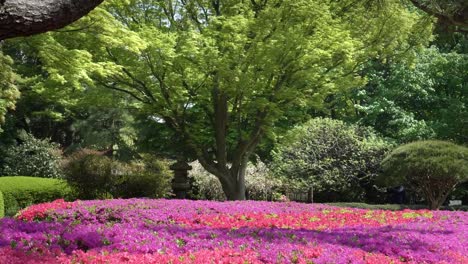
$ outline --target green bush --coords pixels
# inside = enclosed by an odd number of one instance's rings
[[[64,164],[65,178],[81,199],[89,199],[119,197],[127,198],[134,197],[164,197],[168,195],[171,187],[170,183],[172,175],[166,162],[157,159],[150,156],[145,156],[141,159],[126,163],[109,158],[96,151],[88,150],[81,150],[71,155]]]
[[[454,144],[450,142],[432,140],[434,141],[420,141],[407,144],[401,146],[392,151],[382,162],[382,168],[383,172],[379,178],[380,183],[387,186],[402,185],[404,184],[412,186],[423,195],[431,209],[438,209],[457,185],[468,180],[468,148]]]
[[[323,202],[350,201],[382,202],[383,196],[374,184],[380,168],[380,163],[386,153],[392,146],[375,134],[371,129],[354,125],[349,125],[341,121],[325,118],[316,118],[299,127],[292,129],[284,138],[273,152],[273,161],[270,166],[277,176],[285,179],[291,188],[307,190],[311,185],[314,189],[314,200]]]
[[[120,177],[118,172],[121,170],[118,163],[96,151],[88,150],[84,149],[74,153],[69,157],[68,157],[64,163],[65,178],[68,183],[74,190],[80,199],[112,198],[112,194],[114,191],[116,185],[120,184]]]
[[[4,217],[5,213],[3,193],[0,190],[0,218]]]
[[[2,151],[2,167],[0,170],[0,175],[6,175],[10,176],[19,175],[26,175],[38,177],[55,178],[61,178],[62,174],[60,166],[61,155],[57,145],[48,141],[35,138],[31,135],[25,135],[21,144],[9,147],[6,150]]]
[[[171,181],[173,177],[173,173],[170,169],[167,161],[156,159],[150,156],[143,156],[143,158],[141,159],[122,166],[124,168],[122,181],[117,187],[115,196],[124,198],[141,197],[156,198],[167,197],[171,192]]]
[[[10,177],[0,177],[0,190],[3,194],[4,205],[5,211],[5,215],[10,216],[14,215],[18,211],[32,204],[47,202],[62,198],[69,200],[72,200],[74,197],[72,192],[68,185],[63,180],[55,179],[51,179],[35,177],[17,176],[12,176]]]

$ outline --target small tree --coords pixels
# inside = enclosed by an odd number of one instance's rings
[[[391,145],[378,136],[370,129],[353,125],[349,125],[341,121],[325,118],[316,118],[301,126],[295,128],[290,131],[273,153],[274,160],[272,164],[272,168],[278,176],[285,178],[298,188],[314,187],[314,193],[319,196],[324,196],[327,201],[353,201],[374,200],[367,196],[372,193],[374,182],[380,168],[380,163]],[[335,194],[336,198],[332,198],[330,194]]]
[[[460,183],[467,181],[468,177],[468,148],[444,141],[419,141],[400,146],[390,153],[382,162],[383,173],[379,179],[380,182],[388,186],[392,185],[407,184],[412,185],[418,189],[426,199],[430,209],[438,209],[443,203],[452,190]]]

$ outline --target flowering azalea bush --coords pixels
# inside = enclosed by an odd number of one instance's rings
[[[66,203],[64,199],[58,199],[54,201],[49,203],[44,203],[33,205],[27,208],[20,211],[17,215],[17,219],[28,221],[39,220],[43,220],[48,214],[49,213],[57,209],[60,209],[71,208],[73,204],[72,202],[67,202]]]
[[[341,208],[317,204],[282,203],[245,201],[241,202],[220,202],[204,201],[135,199],[115,200],[70,202],[61,201],[33,206],[21,212],[16,219],[8,218],[0,220],[0,264],[63,263],[271,263],[461,263],[468,263],[468,213],[419,210],[390,211]]]

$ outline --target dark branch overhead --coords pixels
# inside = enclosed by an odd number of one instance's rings
[[[103,0],[0,0],[0,41],[9,38],[34,35],[61,28],[73,22],[86,15],[97,6],[103,2]]]
[[[464,32],[468,32],[468,1],[457,0],[453,1],[434,1],[414,0],[410,0],[414,6],[428,14],[437,18],[438,20],[438,24],[446,28],[453,27],[457,31]]]

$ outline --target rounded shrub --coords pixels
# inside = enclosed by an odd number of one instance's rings
[[[17,176],[13,176],[9,177],[0,177],[0,190],[3,194],[4,207],[6,216],[12,216],[21,209],[33,204],[52,201],[58,199],[63,198],[67,200],[73,200],[74,196],[72,191],[65,181],[57,179],[51,179],[35,177]]]
[[[306,123],[291,130],[287,134],[272,153],[273,159],[271,163],[271,168],[278,177],[284,178],[292,189],[306,190],[312,186],[314,190],[314,200],[325,202],[347,201],[376,203],[382,201],[383,197],[375,187],[375,180],[380,168],[380,163],[391,147],[389,143],[381,138],[369,128],[349,125],[341,121],[327,118],[315,118]]]
[[[420,141],[407,144],[401,146],[392,151],[382,162],[382,173],[379,179],[380,183],[388,186],[405,184],[414,186],[426,200],[431,209],[438,209],[443,203],[456,186],[468,180],[468,148],[450,142],[431,140],[429,141]]]
[[[12,146],[3,151],[2,163],[2,167],[0,170],[0,175],[7,175],[11,176],[18,175],[24,175],[49,178],[62,178],[62,172],[60,168],[61,153],[57,145],[47,140],[37,139],[31,135],[27,135],[22,139],[22,143],[17,145]]]

